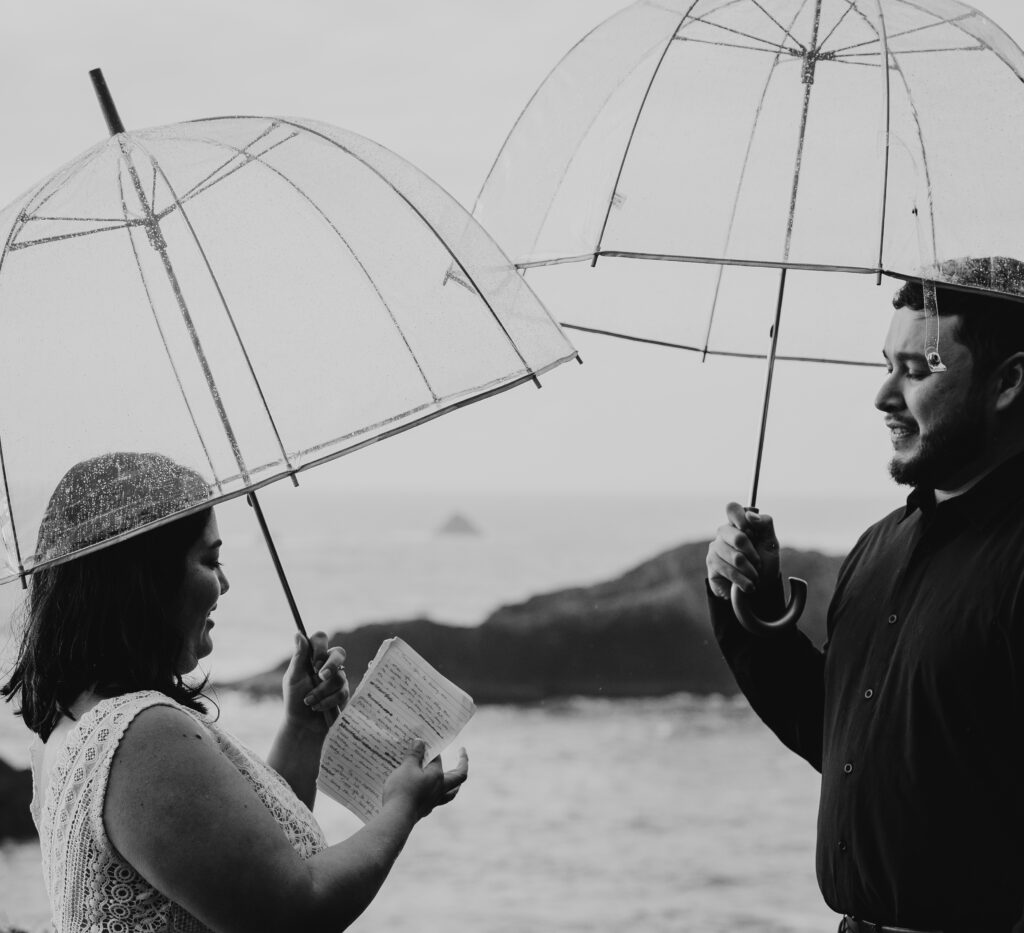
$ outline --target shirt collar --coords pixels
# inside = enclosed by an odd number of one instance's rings
[[[980,527],[986,525],[991,517],[1008,503],[1024,497],[1024,452],[1020,452],[1002,463],[966,491],[937,505],[934,490],[928,487],[915,487],[907,498],[905,510],[899,521],[903,521],[918,510],[926,517],[939,507],[945,513],[958,514]]]

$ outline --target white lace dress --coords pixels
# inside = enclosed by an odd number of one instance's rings
[[[74,725],[53,767],[44,798],[39,792],[41,743],[33,748],[33,816],[40,836],[44,877],[50,900],[54,927],[57,933],[206,933],[209,928],[148,884],[113,848],[103,826],[103,807],[111,761],[124,733],[138,712],[156,705],[170,705],[188,714],[209,731],[224,754],[252,786],[301,857],[308,858],[326,848],[326,841],[312,814],[277,773],[230,734],[158,692],[140,692],[100,701]]]

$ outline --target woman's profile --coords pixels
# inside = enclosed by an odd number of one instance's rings
[[[36,570],[30,578],[26,615],[16,667],[2,691],[37,737],[33,745],[34,817],[40,835],[44,876],[57,933],[104,933],[345,929],[372,901],[418,819],[454,797],[469,768],[463,751],[455,769],[444,773],[439,758],[424,765],[422,744],[413,749],[386,782],[381,812],[345,841],[329,846],[311,813],[320,752],[327,728],[324,711],[342,708],[349,698],[342,648],[328,648],[326,635],[299,636],[283,681],[284,718],[265,762],[211,720],[199,684],[187,677],[213,649],[214,611],[230,586],[219,556],[222,545],[206,482],[199,474],[158,454],[114,453],[83,462],[69,470],[52,495],[39,531],[36,555],[39,562],[86,552]],[[161,520],[154,528],[126,538],[133,530]],[[315,686],[307,672],[311,661],[319,677]]]

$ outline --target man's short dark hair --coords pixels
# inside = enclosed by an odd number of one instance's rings
[[[1016,260],[997,257],[992,259],[953,260],[940,265],[937,278],[968,287],[996,288],[1000,291],[968,291],[936,282],[936,309],[940,317],[957,315],[960,321],[955,336],[971,353],[976,378],[986,378],[1010,355],[1024,350],[1024,264]],[[925,306],[922,280],[913,279],[905,282],[892,298],[893,307],[923,310]]]

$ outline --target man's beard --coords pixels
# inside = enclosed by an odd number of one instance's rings
[[[927,438],[920,437],[918,452],[908,460],[892,459],[889,464],[890,474],[897,484],[937,489],[952,488],[970,477],[964,477],[958,483],[948,481],[978,456],[987,444],[989,431],[981,398],[971,395],[962,409],[953,417],[937,424],[931,429]]]

